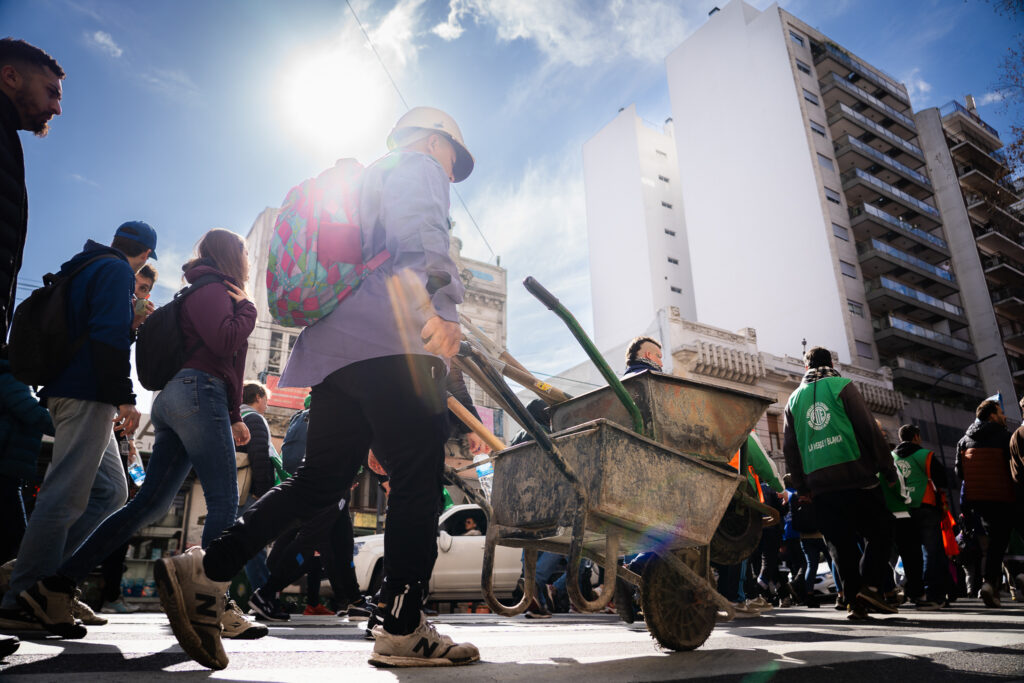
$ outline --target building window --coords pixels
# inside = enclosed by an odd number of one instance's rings
[[[833,223],[832,222],[832,227],[833,233],[836,237],[845,241],[849,241],[849,231],[846,227]]]
[[[812,131],[824,137],[826,136],[826,132],[825,127],[812,120],[809,120],[810,127]]]
[[[769,413],[766,417],[768,425],[770,449],[774,451],[783,451],[783,425],[778,414]]]
[[[663,182],[668,183],[670,182],[669,178],[659,174],[658,179]]]
[[[796,63],[798,70],[806,74],[811,74],[811,70],[809,66],[797,58]]]
[[[789,33],[791,40],[799,46],[804,47],[805,43],[804,38],[798,33],[790,29]]]
[[[667,257],[669,258],[667,259],[670,264],[677,265],[679,264],[679,260],[675,258],[671,257]]]
[[[852,314],[862,318],[864,317],[864,310],[862,304],[852,300],[847,300],[848,309]]]
[[[291,335],[274,330],[271,334],[269,351],[267,365],[267,372],[273,374],[280,374],[297,339],[297,335]]]
[[[864,358],[869,359],[874,358],[871,343],[865,342],[859,340],[855,340],[856,347],[858,356]]]
[[[672,204],[664,201],[663,202],[662,200],[661,205],[666,208],[671,209],[673,208]]]
[[[831,171],[835,171],[835,168],[833,160],[826,156],[819,153],[817,155],[819,164],[823,167]]]
[[[667,159],[667,153],[661,150],[655,150],[655,151],[657,155]]]
[[[665,234],[666,234],[670,236],[676,236],[676,232],[673,230],[669,229],[665,228],[667,229],[664,229]]]
[[[842,274],[845,276],[856,279],[857,275],[857,270],[855,265],[845,261],[841,260],[839,261],[840,265]]]
[[[803,93],[804,99],[813,104],[818,106],[819,101],[816,95],[805,89],[803,89]]]
[[[674,286],[670,286],[670,290],[674,293],[681,294],[682,292],[681,288],[676,287]]]
[[[841,204],[841,198],[838,192],[827,187],[824,188],[827,201],[837,204]]]

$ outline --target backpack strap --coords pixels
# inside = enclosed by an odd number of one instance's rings
[[[174,296],[174,300],[183,306],[184,299],[188,296],[206,285],[224,281],[226,277],[210,273],[202,276],[188,286],[180,290]],[[204,345],[200,336],[198,343],[185,351],[184,359],[186,362]]]

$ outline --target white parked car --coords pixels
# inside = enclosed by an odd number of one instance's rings
[[[454,505],[440,515],[437,538],[438,554],[429,586],[430,600],[482,600],[481,575],[484,544],[487,525],[486,515],[476,504]],[[384,534],[356,537],[353,560],[357,579],[362,593],[372,595],[379,588],[383,573]],[[497,546],[495,556],[494,589],[497,596],[508,604],[515,589],[521,572],[522,549]],[[464,535],[467,517],[472,517],[482,535]]]

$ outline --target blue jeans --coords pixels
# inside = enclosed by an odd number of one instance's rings
[[[165,515],[188,473],[194,468],[203,490],[208,511],[202,537],[204,547],[234,522],[238,501],[234,448],[224,381],[199,370],[183,368],[165,387],[153,403],[152,421],[155,431],[155,441],[143,486],[127,505],[109,517],[57,572],[79,582],[102,560],[128,540],[140,529],[157,521]]]

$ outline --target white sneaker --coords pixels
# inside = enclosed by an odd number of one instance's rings
[[[168,617],[173,632],[183,650],[195,661],[209,668],[219,670],[227,667],[228,659],[221,642],[221,621],[225,606],[229,582],[214,582],[205,575],[202,564],[204,553],[202,549],[193,546],[183,554],[158,560],[154,568],[154,575],[161,604]]]
[[[422,613],[419,627],[408,635],[396,635],[386,632],[381,625],[371,629],[375,639],[374,651],[368,661],[373,665],[379,667],[411,667],[464,665],[479,661],[479,650],[470,643],[456,644],[450,637],[440,634]]]
[[[113,614],[117,613],[124,614],[137,612],[140,609],[138,605],[132,604],[128,604],[123,597],[119,597],[117,600],[109,602],[105,602],[101,608],[101,613]]]

